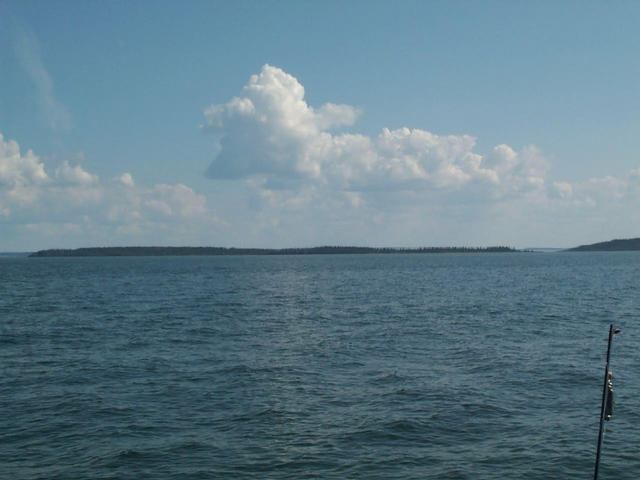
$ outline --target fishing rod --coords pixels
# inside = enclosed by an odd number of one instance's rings
[[[614,324],[610,324],[605,367],[603,386],[601,407],[598,438],[594,474],[593,480],[597,480],[601,453],[601,447],[604,430],[604,421],[610,421],[613,411],[613,377],[612,373],[609,369],[610,361],[610,355],[612,340],[614,335],[620,332],[620,328],[614,328]]]

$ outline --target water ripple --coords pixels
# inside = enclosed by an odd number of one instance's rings
[[[637,368],[637,300],[640,254],[422,255],[57,259],[0,259],[0,417],[0,478],[195,479],[401,478],[405,479],[588,478],[592,472],[607,324],[614,321],[623,328],[613,351],[617,397],[614,419],[607,425],[602,466],[603,478],[632,479],[640,472],[636,449],[640,416],[640,374]]]

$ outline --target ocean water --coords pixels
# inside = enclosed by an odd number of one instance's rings
[[[615,337],[612,353],[616,406],[605,433],[600,479],[636,479],[640,475],[639,252],[577,253],[95,258],[0,258],[0,478],[7,479],[361,479],[591,479],[595,452],[608,326],[612,321],[623,330]]]

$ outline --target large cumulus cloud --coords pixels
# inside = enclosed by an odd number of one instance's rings
[[[223,104],[212,105],[205,110],[206,129],[219,137],[219,153],[208,169],[208,175],[213,178],[245,178],[263,174],[271,179],[280,177],[326,185],[337,189],[357,191],[376,189],[405,190],[457,190],[480,186],[493,195],[504,195],[544,188],[547,162],[535,148],[528,147],[519,152],[505,145],[498,146],[487,156],[474,152],[476,139],[468,135],[438,135],[422,129],[401,128],[392,130],[385,128],[374,138],[355,133],[339,132],[340,128],[352,125],[359,114],[355,107],[328,103],[316,109],[306,103],[304,87],[293,76],[274,66],[265,65],[259,74],[252,76],[240,95]]]

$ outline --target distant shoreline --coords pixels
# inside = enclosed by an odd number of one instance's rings
[[[433,247],[411,248],[388,248],[345,246],[327,246],[304,248],[285,248],[281,249],[249,248],[203,247],[171,247],[138,246],[134,247],[106,247],[67,249],[48,249],[31,253],[29,257],[92,257],[115,256],[204,256],[267,255],[295,255],[328,254],[381,254],[404,253],[485,253],[520,252],[514,248],[501,246],[481,247]]]
[[[640,250],[640,238],[631,238],[629,239],[616,239],[608,241],[585,245],[567,249],[567,251],[577,252],[584,251],[635,251]]]
[[[1,256],[58,257],[93,257],[116,256],[227,256],[250,255],[316,255],[339,254],[398,254],[476,253],[557,252],[625,251],[640,251],[640,238],[618,239],[570,248],[531,248],[519,249],[503,246],[475,247],[426,247],[404,248],[382,247],[340,246],[326,246],[295,248],[246,248],[224,247],[198,247],[142,246],[96,247],[69,249],[50,249],[40,250],[32,253],[12,252],[0,253]]]

